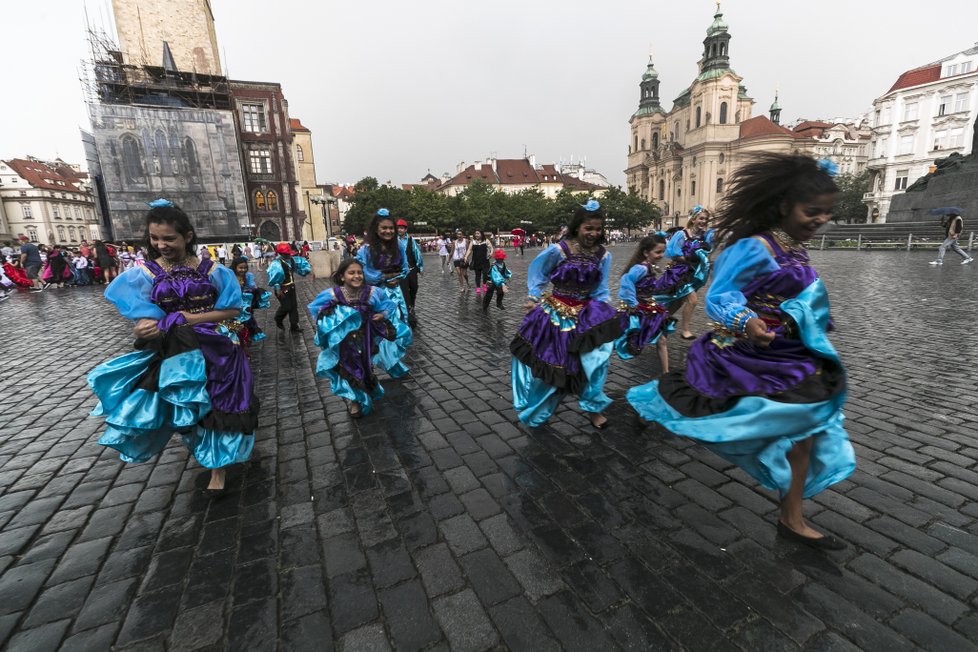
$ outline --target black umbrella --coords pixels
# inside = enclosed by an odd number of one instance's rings
[[[943,207],[937,208],[930,210],[928,214],[932,216],[961,215],[965,212],[961,208],[955,207]]]

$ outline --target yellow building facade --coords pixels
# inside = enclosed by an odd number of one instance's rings
[[[312,134],[311,130],[304,126],[299,119],[291,118],[290,124],[293,135],[293,159],[295,163],[299,197],[301,206],[307,217],[302,229],[302,239],[310,241],[326,241],[329,236],[328,229],[323,218],[323,204],[314,202],[313,199],[321,199],[323,195],[322,190],[317,184],[313,147]]]

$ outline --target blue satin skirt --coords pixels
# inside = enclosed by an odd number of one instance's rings
[[[550,418],[567,392],[558,389],[533,376],[531,369],[514,357],[512,361],[511,375],[514,407],[521,422],[534,427],[542,425]],[[586,382],[579,396],[579,405],[585,412],[600,413],[613,402],[603,391],[614,343],[608,342],[580,355],[581,366]]]

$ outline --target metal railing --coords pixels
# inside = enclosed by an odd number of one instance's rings
[[[855,247],[852,246],[853,238],[829,239],[826,233],[821,235],[818,250],[828,249],[854,249],[858,251],[865,249],[893,249],[905,247],[906,251],[910,251],[916,248],[937,248],[943,243],[943,239],[938,241],[923,237],[919,237],[915,241],[912,233],[907,235],[905,242],[902,237],[898,240],[893,239],[887,240],[864,240],[861,232],[855,240]],[[966,248],[968,252],[972,251],[975,238],[974,232],[969,232],[968,242]],[[835,243],[846,243],[840,245]]]

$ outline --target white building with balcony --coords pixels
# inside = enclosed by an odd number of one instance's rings
[[[970,152],[976,115],[978,115],[978,43],[976,46],[915,69],[904,72],[884,95],[875,100],[867,168],[871,174],[871,191],[864,196],[870,222],[885,222],[892,198],[929,172],[935,161],[954,152],[966,155]]]

